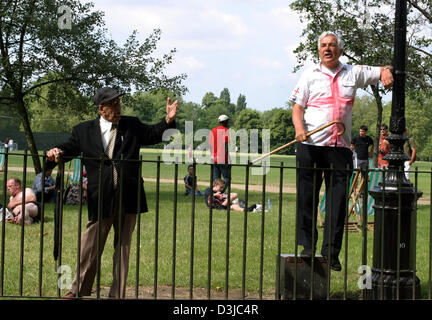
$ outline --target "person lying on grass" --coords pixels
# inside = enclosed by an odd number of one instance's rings
[[[204,198],[207,206],[210,207],[210,205],[214,208],[220,210],[226,210],[230,204],[230,209],[235,211],[244,212],[245,210],[244,205],[244,201],[238,200],[238,194],[234,192],[230,193],[230,197],[228,199],[228,194],[221,192],[224,190],[225,184],[224,180],[218,178],[213,181],[213,189],[207,188],[205,191]],[[262,211],[259,209],[260,205],[254,204],[248,208],[247,211],[252,212]],[[211,198],[213,194],[213,199]]]

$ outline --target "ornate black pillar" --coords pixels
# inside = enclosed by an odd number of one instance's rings
[[[392,93],[392,108],[390,122],[390,130],[391,134],[387,139],[390,144],[390,152],[382,159],[389,160],[389,167],[385,174],[385,180],[369,192],[375,201],[375,217],[372,278],[372,288],[367,290],[367,299],[412,299],[420,296],[420,280],[415,275],[415,256],[416,250],[415,245],[416,223],[415,215],[416,201],[423,193],[414,189],[412,183],[406,179],[404,172],[404,162],[410,159],[404,152],[403,145],[407,139],[403,134],[405,127],[405,94],[406,36],[407,8],[407,0],[396,0],[394,52],[393,64],[395,80]]]

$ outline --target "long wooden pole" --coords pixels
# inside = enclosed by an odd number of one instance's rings
[[[345,126],[343,122],[339,120],[335,120],[307,133],[306,136],[308,137],[332,125],[337,124],[341,124],[343,127],[342,131],[337,133],[339,136],[345,133]],[[251,165],[273,154],[278,152],[283,149],[292,145],[297,142],[299,141],[295,140],[294,140],[274,150],[251,161]]]

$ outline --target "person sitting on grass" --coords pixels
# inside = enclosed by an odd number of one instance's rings
[[[185,189],[185,195],[192,195],[193,191],[194,179],[195,181],[195,195],[199,195],[201,196],[203,195],[201,191],[198,189],[197,182],[197,177],[195,174],[195,180],[194,178],[194,174],[193,165],[189,165],[188,168],[188,174],[184,177]]]
[[[208,207],[212,206],[214,208],[220,210],[226,210],[230,204],[230,209],[235,211],[244,212],[245,210],[244,206],[241,206],[242,201],[238,199],[238,193],[230,193],[230,197],[228,199],[228,194],[222,192],[225,186],[225,181],[219,178],[214,180],[212,189],[208,188],[205,191],[204,198],[206,203]],[[248,212],[254,211],[254,212],[258,211],[258,205],[254,204],[248,208]],[[213,194],[213,199],[211,198]]]
[[[55,203],[56,197],[56,193],[55,189],[56,185],[56,182],[52,175],[53,169],[47,169],[45,172],[45,176],[43,180],[42,176],[43,172],[38,173],[35,178],[32,185],[32,189],[36,197],[37,202],[42,202],[42,193],[44,193],[44,202],[46,203],[50,202]]]
[[[13,223],[20,224],[23,218],[22,212],[24,211],[24,221],[27,226],[38,220],[39,216],[39,212],[38,207],[36,203],[36,196],[31,188],[25,188],[25,210],[23,210],[23,198],[22,200],[23,192],[21,182],[18,178],[11,177],[7,182],[7,190],[10,196],[10,200],[7,207],[13,216],[8,221]]]

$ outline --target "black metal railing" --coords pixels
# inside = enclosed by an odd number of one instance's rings
[[[137,180],[146,175],[156,176],[146,187],[148,199],[153,201],[148,215],[137,215],[133,255],[128,282],[128,298],[137,299],[315,299],[369,299],[370,276],[367,272],[374,252],[372,244],[380,237],[379,245],[382,253],[386,239],[384,230],[389,227],[384,217],[384,206],[375,206],[375,215],[368,215],[367,206],[369,198],[368,174],[379,170],[370,168],[362,172],[364,176],[362,206],[358,213],[359,221],[355,222],[360,232],[354,233],[349,232],[352,217],[346,215],[343,245],[341,252],[343,272],[337,273],[331,270],[325,261],[317,258],[308,260],[299,253],[297,232],[298,200],[302,195],[284,190],[289,186],[294,190],[298,183],[296,172],[299,168],[295,165],[271,165],[272,184],[264,166],[262,177],[251,184],[251,169],[260,166],[247,164],[232,164],[231,169],[237,176],[227,190],[229,198],[233,188],[240,193],[247,209],[252,202],[262,205],[262,212],[235,213],[228,205],[227,211],[207,207],[201,197],[192,192],[191,197],[182,196],[182,183],[178,184],[180,171],[187,166],[178,162],[166,165],[161,159],[145,160],[141,157],[137,160],[119,159],[119,181],[122,181],[123,164],[134,161],[139,167]],[[61,162],[57,168],[57,201],[54,205],[46,203],[42,192],[39,224],[26,227],[23,218],[19,227],[6,222],[7,193],[6,180],[18,175],[23,186],[31,186],[34,171],[28,164],[29,153],[5,151],[4,156],[1,197],[3,203],[0,260],[0,297],[15,297],[59,299],[67,292],[67,285],[79,269],[83,215],[86,211],[83,195],[83,161],[80,161],[79,200],[76,206],[64,205],[66,166]],[[429,221],[422,215],[422,226],[418,227],[417,198],[411,216],[413,229],[410,244],[413,249],[410,262],[413,267],[412,280],[414,284],[418,275],[421,279],[423,288],[419,296],[415,285],[412,286],[412,298],[431,299],[432,255],[432,210],[429,199]],[[112,272],[103,255],[99,256],[93,294],[88,299],[107,298],[106,289]],[[381,274],[379,298],[385,299],[386,273],[384,255],[374,258],[372,269]],[[420,176],[430,184],[429,197],[432,192],[432,172],[415,169],[413,187],[417,196]],[[401,243],[402,218],[401,213],[403,187],[396,192],[398,209],[396,242]],[[396,253],[396,299],[400,298],[401,275],[407,270],[401,270],[401,246]],[[99,170],[99,195],[98,218],[102,219],[103,211],[102,173],[107,160],[100,158]],[[358,170],[343,170],[347,177],[345,212],[351,211],[351,179]],[[213,171],[212,164],[193,164],[194,171],[208,172],[208,176],[200,175],[212,189]],[[325,171],[330,173],[330,185],[334,174],[333,168],[324,169],[313,166],[314,180]],[[324,214],[318,211],[323,195],[321,191],[320,197],[313,197],[315,216]],[[377,224],[377,215],[382,219],[378,224],[381,230],[368,230],[368,220]],[[380,187],[385,191],[387,171],[382,171],[383,178]],[[47,169],[46,157],[41,155],[43,176]],[[273,198],[273,209],[266,212],[266,201]],[[302,276],[309,285],[306,290],[298,284]],[[97,249],[101,253],[101,235],[99,229]],[[423,241],[427,240],[428,244],[417,245],[420,232]],[[124,197],[122,184],[120,184],[120,203]],[[421,214],[426,215],[427,206],[421,206]],[[418,257],[421,257],[421,270],[417,270]],[[141,189],[137,189],[137,197],[140,204]],[[334,195],[331,188],[328,196],[331,202]],[[239,187],[239,176],[243,176],[244,182]],[[314,219],[311,230],[319,227]],[[356,267],[365,266],[359,275]],[[324,275],[317,272],[318,268],[325,270]],[[381,203],[387,201],[381,192]],[[293,259],[283,259],[288,253]],[[314,286],[320,280],[323,287]],[[55,266],[54,270],[49,267],[51,261]],[[47,235],[54,235],[51,242]],[[330,223],[328,233],[334,227]],[[69,265],[68,274],[64,267]]]

